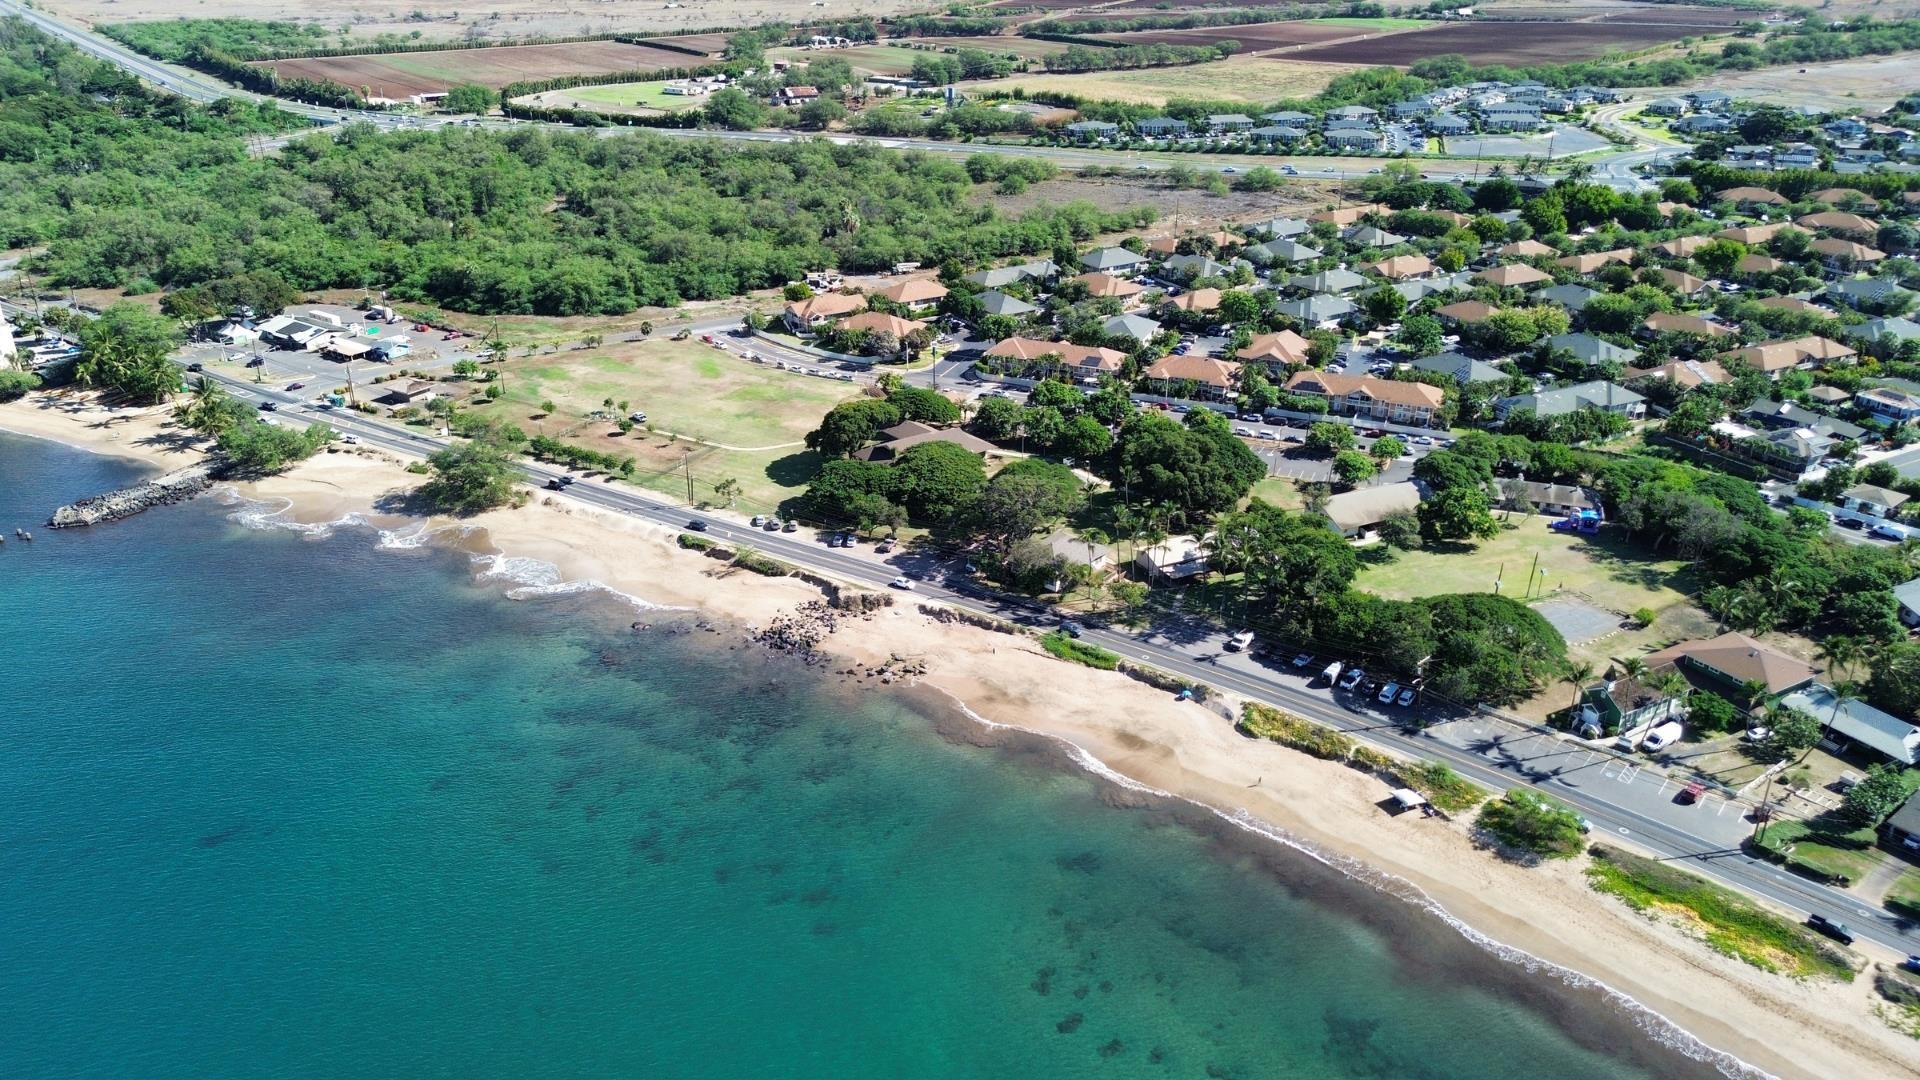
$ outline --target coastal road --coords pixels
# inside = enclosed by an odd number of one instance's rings
[[[824,137],[841,144],[865,144],[894,150],[966,154],[989,152],[1007,156],[1041,158],[1067,169],[1088,166],[1129,167],[1139,171],[1162,171],[1178,165],[1216,171],[1240,171],[1259,165],[1277,169],[1292,167],[1301,179],[1328,180],[1354,179],[1380,171],[1377,165],[1330,165],[1321,157],[1290,158],[1224,154],[1175,154],[1168,152],[1109,151],[1065,146],[971,145],[920,139],[837,134]],[[0,15],[18,16],[46,33],[117,66],[156,87],[202,103],[230,97],[267,101],[263,96],[229,86],[209,76],[158,62],[99,34],[24,5],[20,0],[0,0]],[[341,109],[272,98],[283,109],[322,125],[363,122],[385,130],[432,130],[455,122],[447,119],[367,110]],[[1593,181],[1636,192],[1651,186],[1633,170],[1658,152],[1641,150],[1582,159],[1594,167]],[[645,128],[664,137],[715,139],[737,142],[793,142],[823,137],[806,132]],[[486,120],[476,126],[501,129],[528,124],[569,131],[591,130],[604,137],[637,130],[623,127],[587,129],[552,122]],[[1466,179],[1473,161],[1411,159],[1440,179]],[[306,133],[293,133],[253,142],[255,154],[275,149]]]
[[[1920,931],[1840,891],[1796,876],[1741,852],[1745,807],[1711,794],[1697,806],[1676,801],[1677,785],[1626,759],[1491,717],[1463,715],[1421,728],[1312,684],[1308,677],[1271,662],[1224,651],[1224,632],[1197,622],[1135,630],[1088,626],[1083,640],[1175,675],[1279,706],[1404,754],[1446,762],[1468,778],[1496,791],[1526,785],[1550,794],[1588,817],[1595,834],[1618,838],[1793,912],[1822,914],[1848,923],[1861,939],[1902,956],[1920,951]],[[561,496],[677,530],[695,518],[707,523],[707,535],[843,581],[881,590],[903,571],[917,575],[915,596],[1034,627],[1056,625],[1057,616],[977,588],[965,575],[930,566],[880,560],[869,548],[830,549],[805,534],[766,533],[723,513],[690,510],[662,496],[604,482],[582,479]],[[410,458],[424,457],[447,443],[430,435],[344,410],[321,411],[302,397],[219,372],[207,373],[243,400],[276,402],[280,422],[324,422],[366,444]],[[532,463],[523,469],[528,482],[541,486],[568,471]]]

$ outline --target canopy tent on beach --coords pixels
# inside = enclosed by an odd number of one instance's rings
[[[1402,810],[1413,810],[1425,805],[1427,801],[1421,794],[1411,789],[1405,787],[1393,789],[1392,797],[1398,807]]]

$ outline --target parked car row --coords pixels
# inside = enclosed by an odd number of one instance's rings
[[[1396,681],[1381,682],[1371,678],[1360,666],[1344,667],[1339,661],[1332,661],[1312,681],[1322,681],[1343,692],[1353,692],[1373,696],[1382,704],[1410,707],[1418,702],[1419,689],[1413,684],[1402,684]],[[1316,660],[1312,653],[1303,651],[1294,655],[1289,663],[1297,670],[1310,669]]]

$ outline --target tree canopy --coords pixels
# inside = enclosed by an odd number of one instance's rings
[[[483,313],[609,314],[776,287],[811,270],[876,271],[903,262],[978,264],[997,257],[1043,253],[1150,222],[1152,211],[1107,212],[1083,201],[1007,215],[974,198],[976,185],[963,163],[934,156],[820,141],[779,145],[671,139],[640,131],[611,138],[526,127],[507,132],[453,126],[383,133],[363,124],[297,139],[276,155],[249,157],[243,135],[299,126],[277,108],[233,101],[203,107],[160,94],[15,22],[0,30],[0,248],[46,247],[30,264],[56,285],[81,287],[190,286],[249,272],[271,272],[298,289],[386,287],[393,297]]]

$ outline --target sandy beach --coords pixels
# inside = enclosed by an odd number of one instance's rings
[[[1375,804],[1387,793],[1379,780],[1272,744],[1245,739],[1212,707],[1185,703],[1125,676],[1072,666],[1051,658],[1032,640],[934,620],[910,598],[869,618],[847,618],[822,646],[837,669],[907,657],[926,664],[924,682],[986,721],[1060,738],[1132,782],[1199,803],[1341,863],[1361,864],[1409,884],[1473,935],[1598,981],[1711,1047],[1764,1072],[1781,1076],[1854,1078],[1920,1075],[1920,1046],[1874,1017],[1870,974],[1847,984],[1800,982],[1767,974],[1716,953],[1682,929],[1644,918],[1586,888],[1578,864],[1519,868],[1475,849],[1465,823],[1384,814]],[[528,507],[480,515],[457,524],[486,530],[485,542],[506,555],[552,564],[565,581],[589,581],[648,602],[700,610],[747,627],[765,626],[778,614],[821,595],[810,584],[737,571],[674,545],[674,532],[539,491]],[[282,520],[321,524],[359,515],[385,529],[436,528],[453,522],[416,520],[374,509],[420,482],[389,454],[361,449],[320,455],[285,475],[238,488],[244,498],[284,509]],[[196,456],[165,423],[165,410],[107,412],[72,396],[38,393],[0,408],[0,428],[174,468]],[[1663,1025],[1651,1014],[1644,1025],[1657,1036]]]

